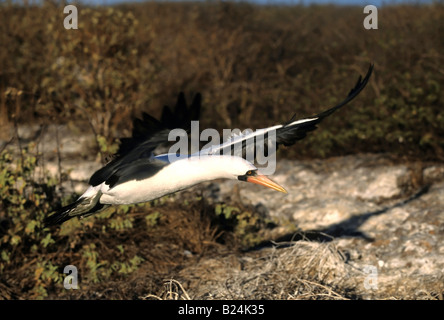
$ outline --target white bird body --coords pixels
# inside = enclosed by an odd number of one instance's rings
[[[101,191],[102,195],[99,203],[116,205],[121,204],[130,204],[150,201],[175,192],[180,191],[200,183],[217,179],[234,179],[250,170],[256,170],[256,167],[242,158],[233,156],[195,156],[174,161],[170,164],[164,167],[153,176],[148,179],[132,180],[115,186],[111,189],[105,182],[98,186],[89,188],[84,195],[90,197],[93,192]],[[166,155],[160,155],[163,159]],[[237,168],[233,172],[233,168]]]

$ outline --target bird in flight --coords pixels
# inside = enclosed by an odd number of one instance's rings
[[[111,205],[130,204],[146,202],[183,190],[200,183],[217,179],[233,179],[258,184],[285,193],[285,189],[261,173],[253,163],[244,158],[250,148],[255,148],[255,143],[245,143],[254,139],[257,134],[253,132],[236,135],[219,145],[215,145],[184,157],[172,157],[167,153],[155,155],[155,149],[168,142],[168,137],[171,130],[178,128],[189,128],[191,121],[198,120],[201,106],[201,95],[197,94],[188,108],[183,93],[180,93],[173,112],[167,105],[163,108],[160,121],[146,113],[142,113],[143,119],[134,119],[131,138],[123,138],[114,159],[93,174],[89,181],[89,188],[74,202],[62,208],[46,218],[44,222],[47,226],[60,224],[74,217],[84,218],[100,211]],[[305,137],[307,132],[315,130],[320,122],[356,97],[366,85],[372,73],[373,65],[371,65],[365,77],[360,76],[356,84],[344,100],[335,106],[317,115],[299,120],[292,119],[286,123],[262,129],[261,133],[267,137],[259,143],[268,144],[272,143],[267,135],[273,132],[275,149],[281,145],[288,146]]]

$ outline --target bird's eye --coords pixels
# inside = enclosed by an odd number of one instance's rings
[[[255,173],[251,170],[250,170],[248,171],[247,171],[246,175],[249,176],[253,175]]]

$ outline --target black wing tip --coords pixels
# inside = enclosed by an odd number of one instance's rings
[[[202,100],[202,96],[201,93],[197,92],[194,96],[190,109],[190,117],[192,121],[196,121],[199,120],[200,116]]]
[[[202,97],[199,92],[194,95],[192,102],[189,106],[188,104],[185,95],[182,90],[178,95],[176,104],[173,110],[167,106],[164,107],[161,118],[161,122],[164,127],[170,129],[174,129],[178,128],[187,129],[190,127],[190,122],[194,120],[199,120],[200,114],[201,105]]]
[[[367,85],[367,84],[373,72],[374,67],[374,63],[371,63],[369,66],[368,70],[363,80],[361,75],[360,78],[361,80],[362,78],[361,84],[362,82],[363,88]]]
[[[355,86],[351,89],[349,93],[345,99],[337,105],[315,116],[321,120],[326,117],[330,115],[343,106],[347,104],[355,98],[366,86],[372,74],[374,68],[374,64],[372,63],[371,63],[367,72],[367,73],[363,79],[361,74],[360,76],[359,76]]]
[[[362,75],[360,75],[356,84],[352,90],[350,92],[348,96],[351,97],[351,96],[354,97],[358,94],[364,89],[368,82],[372,74],[374,67],[374,63],[369,64],[369,68],[364,78],[362,78]]]
[[[372,74],[374,67],[374,63],[371,63],[367,72],[364,78],[360,75],[355,85],[351,90],[346,98],[342,102],[335,106],[321,113],[314,116],[312,120],[300,123],[294,126],[289,126],[295,119],[295,115],[286,123],[282,125],[282,127],[279,131],[279,139],[278,144],[282,144],[286,146],[289,146],[295,143],[295,141],[303,139],[306,136],[307,132],[315,130],[317,128],[317,124],[343,106],[352,100],[364,89],[368,82]]]

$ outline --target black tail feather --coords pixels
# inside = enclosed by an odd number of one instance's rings
[[[100,211],[104,209],[110,205],[101,204],[99,201],[102,193],[100,191],[92,197],[86,198],[87,197],[82,197],[70,204],[60,209],[55,213],[45,218],[44,222],[45,226],[49,226],[61,224],[66,221],[71,219],[77,216],[81,218],[91,215]]]
[[[44,222],[45,226],[49,226],[61,224],[66,221],[74,217],[76,215],[72,215],[73,210],[82,202],[82,199],[78,199],[78,200],[66,206],[61,208],[55,213],[45,218]]]

